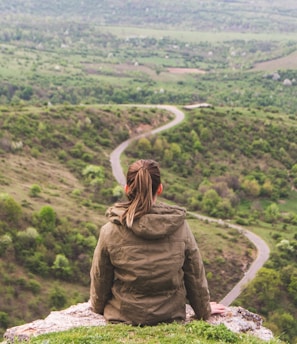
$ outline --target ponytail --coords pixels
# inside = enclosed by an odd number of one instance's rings
[[[130,165],[127,175],[127,195],[128,201],[120,204],[116,204],[116,206],[124,207],[125,210],[121,218],[121,222],[128,227],[131,228],[135,219],[139,218],[149,212],[153,204],[155,195],[156,195],[158,188],[161,183],[159,166],[154,160],[140,160]]]

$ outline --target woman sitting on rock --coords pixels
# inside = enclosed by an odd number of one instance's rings
[[[161,182],[159,166],[154,160],[139,160],[132,164],[128,170],[125,191],[129,201],[116,204],[107,211],[108,222],[101,229],[97,246],[94,253],[91,271],[91,279],[90,298],[93,311],[103,315],[107,321],[128,323],[134,325],[152,325],[164,322],[183,321],[186,316],[186,299],[190,303],[198,319],[208,319],[211,314],[224,312],[225,306],[210,301],[209,291],[204,268],[197,244],[186,220],[186,211],[182,208],[161,203],[156,203],[157,195],[161,195],[163,188]]]

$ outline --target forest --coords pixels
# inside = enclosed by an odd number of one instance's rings
[[[185,206],[188,210],[238,224],[260,235],[270,245],[271,257],[235,303],[263,315],[266,325],[283,340],[293,344],[296,340],[297,263],[297,72],[296,5],[293,0],[280,5],[278,1],[215,1],[182,3],[174,1],[150,2],[131,0],[123,3],[116,0],[95,2],[91,0],[66,2],[51,0],[45,3],[34,1],[0,1],[0,291],[0,333],[4,334],[6,328],[46,316],[49,312],[88,299],[89,269],[92,256],[107,207],[124,196],[111,173],[109,154],[122,141],[170,121],[173,115],[161,109],[138,107],[143,104],[174,104],[184,110],[186,117],[182,124],[161,134],[142,138],[129,147],[122,159],[124,169],[130,161],[144,157],[160,160],[163,173],[164,201]],[[189,216],[188,220],[201,249],[213,299],[219,299],[243,276],[256,254],[255,249],[240,233],[227,227],[199,221]],[[186,109],[184,105],[206,103],[210,107]],[[216,241],[216,250],[210,249]]]

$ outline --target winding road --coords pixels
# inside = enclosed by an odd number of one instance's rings
[[[201,220],[206,220],[210,222],[218,222],[237,230],[248,238],[255,246],[257,250],[257,256],[244,276],[220,302],[226,306],[229,306],[241,293],[246,284],[254,278],[257,272],[269,258],[270,250],[267,244],[258,236],[252,232],[245,229],[240,226],[224,222],[224,221],[208,217],[194,213],[189,213],[193,216]],[[155,134],[168,129],[182,122],[185,116],[183,112],[174,106],[166,105],[140,105],[143,107],[155,107],[169,111],[175,115],[175,119],[167,124],[148,132],[138,135],[123,142],[110,154],[110,161],[113,175],[119,184],[123,186],[125,185],[126,179],[122,169],[120,158],[121,155],[124,151],[134,140],[138,140],[140,138]]]
[[[144,107],[155,107],[166,110],[171,112],[175,115],[175,119],[167,124],[148,132],[143,133],[127,140],[123,142],[111,153],[110,157],[110,161],[112,169],[112,172],[115,178],[120,185],[124,186],[126,182],[126,178],[123,172],[121,164],[120,157],[124,150],[129,146],[131,142],[140,138],[155,134],[170,128],[182,122],[185,116],[183,112],[178,109],[174,106],[166,105],[158,105],[154,106],[148,105],[138,105]]]

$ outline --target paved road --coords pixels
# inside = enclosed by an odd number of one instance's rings
[[[229,306],[240,294],[245,285],[254,278],[257,272],[264,264],[268,260],[270,252],[268,245],[259,237],[255,234],[245,229],[240,226],[227,223],[230,228],[235,228],[248,238],[255,246],[257,250],[257,257],[243,277],[225,297],[219,302],[227,306]],[[140,138],[155,134],[168,129],[182,122],[184,118],[184,113],[175,107],[167,105],[158,105],[154,106],[148,105],[144,105],[144,107],[156,107],[170,111],[175,115],[175,119],[169,123],[152,131],[144,133],[127,140],[122,143],[111,153],[110,158],[111,165],[113,174],[118,183],[123,186],[125,185],[126,179],[122,169],[120,157],[124,150],[129,146],[131,142]],[[207,220],[212,222],[225,223],[221,220],[215,219],[197,214],[191,213],[191,215],[203,220]]]
[[[220,223],[229,227],[237,230],[248,238],[255,246],[257,250],[257,256],[244,276],[227,294],[220,302],[226,306],[229,306],[241,293],[246,284],[253,279],[258,271],[265,263],[269,259],[270,250],[268,246],[265,241],[255,234],[253,232],[249,231],[238,225],[228,223],[221,220],[208,217],[193,213],[189,213],[193,216],[201,220],[206,220],[210,222],[215,222]]]
[[[115,178],[120,185],[124,186],[126,182],[126,178],[123,172],[120,159],[121,155],[124,151],[134,140],[138,140],[139,138],[144,137],[161,132],[161,131],[166,130],[178,124],[183,121],[185,114],[174,106],[164,105],[158,105],[154,106],[148,105],[144,105],[141,107],[156,107],[161,109],[165,109],[171,112],[175,115],[175,119],[167,124],[148,132],[138,135],[123,142],[111,153],[110,157],[110,161],[112,169],[113,174]]]

